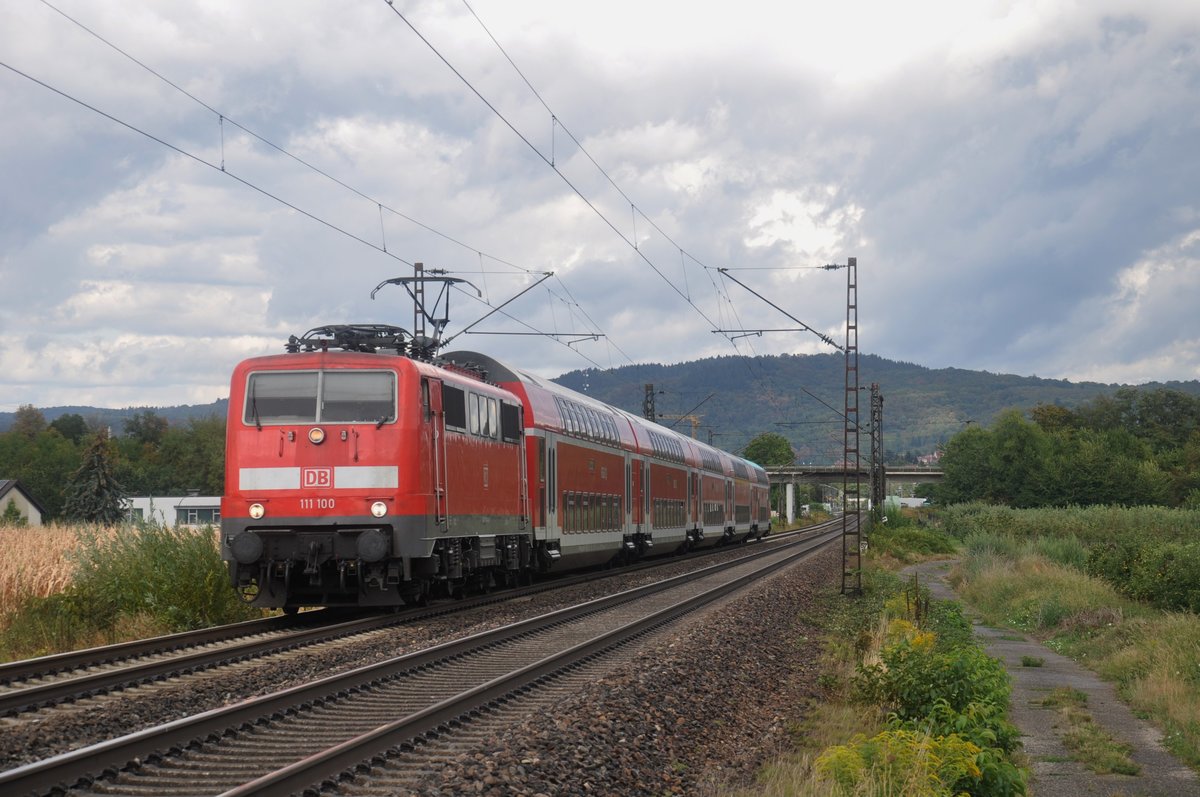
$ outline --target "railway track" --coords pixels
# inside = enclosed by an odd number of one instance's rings
[[[403,751],[427,733],[442,734],[471,714],[538,691],[537,684],[555,681],[610,651],[809,553],[837,537],[837,528],[822,535],[760,550],[742,558],[542,616],[146,730],[0,774],[0,791],[6,794],[45,793],[68,786],[77,794],[290,793],[348,770],[388,749]],[[276,770],[271,762],[290,762]]]
[[[428,607],[378,615],[346,617],[345,613],[328,610],[304,613],[293,617],[275,617],[22,661],[0,664],[0,718],[66,703],[265,656],[363,634],[583,582],[597,577],[594,573],[545,581],[533,586],[506,590]],[[653,560],[613,572],[622,575],[683,558]],[[773,541],[815,532],[823,526],[769,538]],[[704,556],[722,549],[710,549],[688,555],[692,557]]]

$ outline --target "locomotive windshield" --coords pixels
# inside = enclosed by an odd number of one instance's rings
[[[254,373],[249,376],[243,420],[248,425],[323,423],[385,423],[396,418],[396,376],[391,371],[362,371],[328,370],[324,371],[279,371]]]

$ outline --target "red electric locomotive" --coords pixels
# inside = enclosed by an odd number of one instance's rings
[[[323,327],[290,344],[288,353],[250,359],[238,365],[232,377],[227,434],[226,493],[222,501],[222,549],[234,586],[258,605],[294,609],[303,605],[392,606],[475,587],[517,582],[535,572],[583,566],[759,536],[770,530],[766,474],[760,467],[538,377],[515,370],[484,355],[462,351],[427,362],[404,355],[403,331],[390,326]]]

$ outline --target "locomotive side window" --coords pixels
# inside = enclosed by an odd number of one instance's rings
[[[445,420],[445,425],[460,430],[465,430],[467,425],[466,394],[462,389],[448,385],[443,385],[443,409]]]
[[[319,420],[323,422],[373,422],[380,423],[395,420],[395,376],[389,372],[327,371],[323,377],[321,410]]]
[[[467,394],[467,400],[468,422],[468,431],[473,434],[478,434],[480,421],[479,416],[479,396],[475,394]]]
[[[519,442],[521,437],[520,410],[518,406],[506,403],[501,403],[500,408],[500,427],[502,439],[508,442]]]

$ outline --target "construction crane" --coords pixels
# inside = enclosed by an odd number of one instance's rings
[[[697,430],[700,425],[700,421],[703,416],[694,414],[683,414],[679,415],[669,414],[659,414],[657,418],[668,420],[686,420],[690,422],[691,426],[691,438],[697,439]]]

